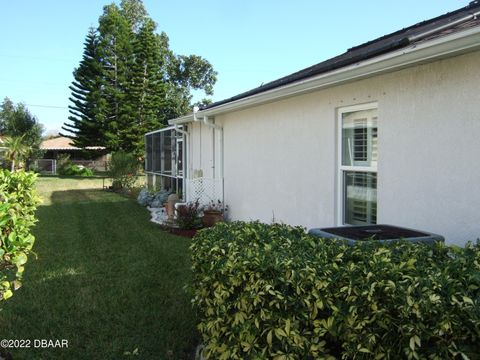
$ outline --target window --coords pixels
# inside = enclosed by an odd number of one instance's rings
[[[375,224],[377,220],[377,171],[378,151],[377,108],[375,103],[367,105],[339,109],[339,125],[339,192],[338,196],[339,208],[338,218],[340,224],[358,225]]]

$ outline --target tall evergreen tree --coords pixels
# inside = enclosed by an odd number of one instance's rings
[[[128,21],[121,13],[119,8],[114,4],[104,6],[104,12],[99,21],[99,43],[102,54],[104,85],[104,94],[107,106],[106,112],[107,122],[106,131],[104,135],[107,147],[115,151],[119,150],[132,151],[131,146],[125,139],[132,116],[133,110],[128,100],[128,95],[131,90],[132,82],[132,70],[134,62],[133,51],[133,44],[134,34]]]
[[[167,120],[162,113],[162,109],[165,108],[167,87],[165,80],[164,72],[162,68],[164,60],[162,54],[161,44],[155,32],[156,26],[152,19],[147,19],[139,30],[134,43],[135,62],[133,67],[132,84],[129,100],[132,109],[136,110],[131,115],[127,132],[126,140],[133,146],[133,150],[143,149],[143,134],[149,131],[153,128],[160,128]]]
[[[134,153],[140,157],[143,152],[143,134],[166,124],[167,120],[187,113],[191,108],[192,90],[204,90],[207,95],[211,95],[216,78],[216,73],[208,61],[198,56],[183,56],[174,54],[169,47],[168,36],[164,33],[156,34],[156,24],[148,15],[141,0],[122,0],[120,6],[113,4],[105,6],[96,31],[90,32],[86,39],[84,57],[75,73],[75,80],[71,87],[72,97],[70,124],[66,124],[64,128],[77,138],[76,143],[83,146],[96,144],[107,146],[111,151],[122,150]]]
[[[90,28],[85,40],[83,57],[78,68],[74,70],[74,80],[69,88],[72,92],[69,100],[73,103],[69,107],[70,116],[68,118],[72,124],[65,124],[61,128],[67,132],[64,136],[70,137],[73,141],[74,145],[80,147],[94,146],[103,144],[103,137],[106,131],[106,124],[105,113],[106,105],[103,93],[103,71],[102,60],[100,55],[98,35],[94,28]]]

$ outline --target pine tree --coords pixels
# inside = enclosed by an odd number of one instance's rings
[[[79,146],[102,145],[112,151],[123,150],[139,156],[143,154],[144,133],[158,128],[166,124],[168,119],[183,115],[191,110],[192,89],[203,89],[207,95],[211,95],[216,78],[216,73],[208,61],[198,56],[177,56],[169,47],[168,36],[164,33],[156,34],[156,24],[148,15],[141,0],[122,0],[120,7],[114,4],[105,6],[96,30],[91,29],[86,39],[83,59],[75,73],[75,80],[70,88],[72,91],[69,123],[63,127]]]
[[[67,118],[72,122],[65,125],[61,128],[71,134],[63,135],[73,139],[74,145],[80,147],[94,146],[103,144],[103,136],[106,130],[105,113],[106,109],[102,91],[103,89],[103,70],[99,50],[98,35],[95,29],[90,28],[84,44],[84,52],[82,60],[78,68],[74,70],[74,80],[69,88],[72,92],[69,100],[74,104],[69,106],[69,111],[71,115]]]
[[[133,116],[133,109],[127,98],[132,86],[133,50],[132,40],[134,35],[129,23],[121,13],[119,8],[114,4],[112,4],[104,7],[104,12],[99,21],[99,44],[102,55],[104,82],[104,94],[107,108],[106,112],[107,122],[106,130],[104,137],[107,147],[113,151],[124,150],[128,152],[132,150],[131,144],[125,139],[129,124]]]
[[[164,61],[161,55],[161,46],[159,39],[155,33],[156,25],[151,19],[147,19],[139,30],[134,45],[135,60],[132,77],[132,84],[129,101],[133,110],[129,124],[126,139],[133,146],[133,150],[137,155],[141,156],[143,151],[144,134],[165,124],[167,119],[162,115],[166,96],[166,87],[164,73],[162,66]]]

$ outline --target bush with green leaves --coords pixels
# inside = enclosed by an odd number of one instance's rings
[[[90,169],[82,165],[70,164],[69,163],[64,169],[61,174],[61,175],[72,176],[79,176],[88,177],[93,176],[93,171]]]
[[[57,165],[56,170],[59,175],[70,176],[81,176],[88,177],[93,176],[93,172],[91,169],[81,165],[74,164],[70,159],[70,154],[60,154],[57,160]]]
[[[204,341],[204,356],[208,359],[387,359],[423,359],[472,358],[480,352],[480,246],[467,245],[464,249],[442,244],[430,245],[401,242],[386,245],[373,242],[350,246],[326,239],[319,239],[306,234],[303,228],[274,224],[234,222],[229,224],[221,223],[212,228],[199,231],[191,245],[193,277],[193,302],[199,313],[199,328]]]
[[[114,190],[128,190],[134,187],[137,178],[136,178],[139,168],[139,162],[137,158],[132,154],[127,153],[123,151],[119,151],[113,154],[112,154],[110,162],[108,167],[109,171],[109,175],[112,179],[112,186]]]
[[[70,160],[70,155],[68,154],[59,154],[57,160],[56,165],[56,169],[57,173],[61,175],[65,175],[65,172],[68,166],[69,166],[72,164]]]
[[[12,296],[14,291],[20,287],[25,264],[32,249],[35,239],[30,230],[36,221],[34,214],[39,200],[35,192],[34,186],[36,175],[32,173],[28,173],[21,171],[11,173],[7,170],[0,170],[0,301],[5,300]]]

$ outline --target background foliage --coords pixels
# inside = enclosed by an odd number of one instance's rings
[[[184,114],[191,110],[192,90],[202,90],[207,95],[211,95],[216,81],[216,73],[208,61],[197,55],[177,55],[170,48],[167,33],[156,33],[157,25],[149,16],[141,0],[122,0],[119,6],[113,4],[105,6],[99,20],[98,27],[90,29],[85,40],[83,58],[74,72],[74,80],[70,88],[72,92],[69,121],[63,128],[79,147],[99,145],[104,146],[113,151],[123,150],[138,156],[143,156],[144,146],[143,135],[147,132],[161,127],[167,120]]]
[[[5,97],[0,107],[0,135],[13,139],[20,139],[22,145],[28,148],[28,152],[25,156],[25,160],[33,160],[42,156],[42,151],[39,149],[42,141],[42,136],[43,126],[39,123],[37,118],[33,116],[25,105],[21,103],[15,104],[7,97]]]
[[[477,358],[480,351],[480,246],[468,246],[464,248],[449,247],[442,244],[431,246],[404,242],[388,245],[369,243],[351,247],[332,241],[307,236],[302,228],[293,228],[286,225],[235,222],[230,224],[221,223],[212,228],[200,231],[191,245],[194,292],[194,303],[199,313],[200,323],[198,327],[203,337],[206,357],[212,359],[313,359],[321,358],[367,359],[418,359]]]
[[[34,214],[37,205],[39,201],[34,190],[34,185],[36,177],[33,173],[26,173],[22,171],[12,173],[6,170],[0,170],[0,301],[8,299],[13,295],[13,291],[20,287],[25,264],[31,251],[35,238],[30,232],[32,227],[36,221]]]

